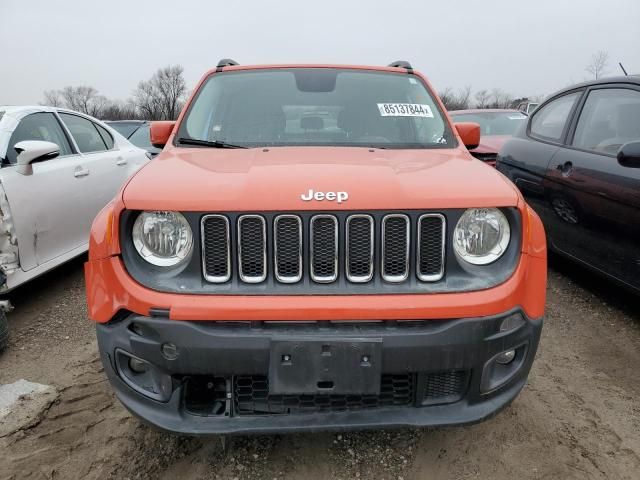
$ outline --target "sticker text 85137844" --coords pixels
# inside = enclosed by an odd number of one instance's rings
[[[377,105],[381,116],[419,117],[433,118],[433,114],[429,105],[423,104],[395,103],[378,103]]]

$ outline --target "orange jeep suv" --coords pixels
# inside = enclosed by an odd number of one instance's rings
[[[542,223],[517,190],[502,174],[474,159],[466,150],[479,142],[478,124],[453,124],[429,82],[405,61],[382,67],[319,65],[242,66],[226,59],[204,76],[176,122],[155,122],[151,129],[152,142],[164,150],[130,180],[93,222],[86,276],[89,316],[96,322],[99,348],[105,371],[121,402],[137,416],[164,429],[187,434],[267,432],[460,424],[479,421],[508,405],[522,389],[535,356],[543,322],[546,276],[546,245]]]

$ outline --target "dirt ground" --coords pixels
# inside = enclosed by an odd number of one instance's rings
[[[540,347],[527,387],[512,405],[497,416],[479,425],[455,428],[226,438],[187,438],[157,432],[134,419],[113,397],[98,360],[93,327],[86,318],[81,261],[76,261],[36,281],[12,296],[16,309],[10,316],[12,335],[9,350],[0,357],[0,384],[22,379],[56,386],[61,395],[34,426],[0,438],[0,479],[172,479],[177,477],[192,479],[394,479],[639,479],[640,471],[640,299],[611,286],[603,280],[558,259],[553,259],[549,279],[547,318]]]

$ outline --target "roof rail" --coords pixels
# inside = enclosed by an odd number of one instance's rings
[[[222,58],[218,63],[216,68],[216,72],[220,72],[224,66],[232,66],[239,65],[239,63],[231,59],[227,58]]]
[[[388,65],[389,67],[404,68],[408,70],[408,74],[413,72],[413,68],[409,62],[407,61],[402,60],[398,60],[393,62]]]

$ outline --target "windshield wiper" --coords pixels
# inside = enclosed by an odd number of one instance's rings
[[[178,143],[188,145],[192,145],[209,147],[214,148],[222,148],[245,149],[250,147],[238,145],[231,144],[226,142],[217,140],[215,141],[210,141],[195,139],[186,137],[182,137],[178,139]]]

